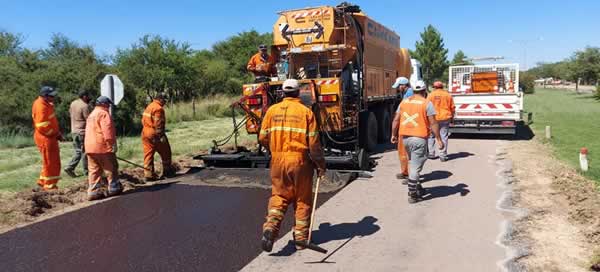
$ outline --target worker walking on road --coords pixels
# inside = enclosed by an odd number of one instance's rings
[[[275,70],[275,60],[273,56],[267,53],[267,46],[263,44],[258,47],[259,52],[252,56],[247,65],[247,70],[253,73],[255,77],[256,81],[262,81],[276,73]]]
[[[172,177],[176,174],[172,165],[172,157],[171,148],[167,137],[165,131],[166,118],[164,108],[163,108],[167,100],[163,94],[158,94],[150,104],[148,105],[143,113],[142,120],[143,129],[142,132],[142,139],[144,155],[144,181],[148,182],[157,180],[166,177]],[[163,169],[161,177],[159,177],[155,174],[154,167],[154,154],[158,152],[162,161]]]
[[[427,100],[431,102],[436,110],[436,114],[435,118],[439,127],[441,140],[443,140],[444,148],[439,150],[439,159],[443,162],[447,161],[447,154],[449,131],[449,127],[452,119],[455,113],[455,107],[452,96],[448,91],[443,89],[443,84],[440,80],[433,83],[434,90],[428,95]],[[429,152],[428,159],[436,159],[435,148],[436,139],[435,135],[431,134],[428,141]]]
[[[399,155],[401,169],[400,173],[396,175],[397,179],[401,180],[403,184],[408,184],[408,156],[401,137],[399,138],[397,147]],[[405,77],[398,77],[395,82],[392,86],[392,88],[397,89],[398,93],[402,98],[404,100],[412,96],[414,92],[410,86],[409,80]]]
[[[89,103],[90,100],[88,91],[82,90],[78,93],[79,98],[73,101],[70,105],[69,111],[71,122],[71,131],[73,140],[74,154],[69,164],[64,170],[67,174],[73,178],[77,177],[74,170],[81,160],[84,174],[86,177],[88,174],[88,166],[87,157],[85,153],[84,144],[85,131],[87,116],[88,118],[90,112]]]
[[[60,158],[59,141],[63,139],[55,113],[54,106],[54,102],[57,92],[53,87],[43,86],[40,91],[39,96],[34,102],[32,106],[32,115],[34,131],[34,141],[37,146],[42,158],[42,169],[37,184],[44,190],[53,190],[58,189],[57,184],[60,179],[61,162]]]
[[[260,143],[269,148],[271,155],[271,165],[272,195],[269,201],[266,221],[263,226],[262,249],[268,252],[272,250],[273,242],[278,236],[281,224],[288,205],[293,204],[295,209],[295,223],[293,236],[296,241],[304,241],[308,240],[311,207],[312,183],[315,166],[319,177],[324,176],[326,167],[323,153],[319,139],[317,123],[312,111],[301,103],[299,97],[299,82],[294,79],[287,79],[283,85],[283,91],[285,95],[283,101],[270,107],[266,113],[262,121],[259,139]]]
[[[104,197],[104,188],[106,185],[103,180],[104,173],[108,182],[107,196],[112,196],[120,194],[123,190],[123,186],[118,179],[118,164],[116,160],[117,145],[115,127],[109,112],[112,101],[107,97],[101,96],[96,99],[96,107],[89,116],[87,120],[85,132],[85,148],[88,159],[88,164],[89,174],[88,179],[89,185],[87,193],[89,201],[100,199]]]
[[[421,185],[419,180],[421,171],[427,158],[428,150],[427,140],[432,130],[438,142],[438,148],[443,149],[444,145],[440,138],[438,125],[435,117],[436,113],[432,103],[425,98],[426,86],[422,80],[415,84],[414,89],[415,94],[411,97],[401,102],[393,122],[392,129],[392,135],[391,143],[397,143],[401,137],[409,158],[409,174],[408,189],[409,203],[415,203],[421,200],[425,192]]]

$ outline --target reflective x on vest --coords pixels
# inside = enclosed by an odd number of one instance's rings
[[[418,126],[418,123],[414,120],[420,115],[417,113],[413,114],[415,115],[410,116],[407,112],[403,112],[403,116],[406,118],[402,123],[402,125],[405,125],[410,122],[412,124],[416,127]]]

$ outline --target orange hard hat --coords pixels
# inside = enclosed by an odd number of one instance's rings
[[[433,87],[436,88],[443,88],[443,83],[440,81],[436,81],[433,83]]]

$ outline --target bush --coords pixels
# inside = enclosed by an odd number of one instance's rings
[[[535,76],[527,72],[520,72],[519,79],[519,88],[526,94],[534,94],[535,90]]]

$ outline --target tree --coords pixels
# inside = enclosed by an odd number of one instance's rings
[[[161,92],[168,93],[172,98],[177,100],[191,98],[201,85],[201,73],[202,69],[192,60],[193,52],[188,43],[181,43],[158,36],[151,36],[147,35],[142,38],[129,49],[122,50],[118,50],[114,59],[117,69],[126,81],[133,85],[137,90],[145,93],[148,97],[152,97],[157,93]]]
[[[578,51],[574,54],[572,58],[573,65],[573,70],[576,77],[581,78],[585,83],[592,84],[597,82],[600,77],[600,47],[586,47],[584,50]]]
[[[444,42],[439,31],[431,25],[428,25],[420,35],[422,40],[416,42],[415,57],[423,64],[423,74],[426,82],[432,82],[435,80],[441,80],[444,73],[448,66],[447,56],[448,50],[444,48]]]
[[[248,73],[246,69],[247,63],[251,56],[257,52],[258,45],[263,44],[270,46],[272,43],[272,33],[265,33],[261,34],[254,30],[242,32],[223,41],[217,43],[213,46],[212,50],[215,56],[216,57],[225,60],[234,71],[241,77],[248,78]]]
[[[23,41],[23,38],[21,34],[15,34],[0,30],[0,56],[15,56],[21,50],[21,46]]]
[[[466,59],[468,58],[462,50],[458,50],[455,54],[451,62],[451,65],[470,65],[474,64]]]

